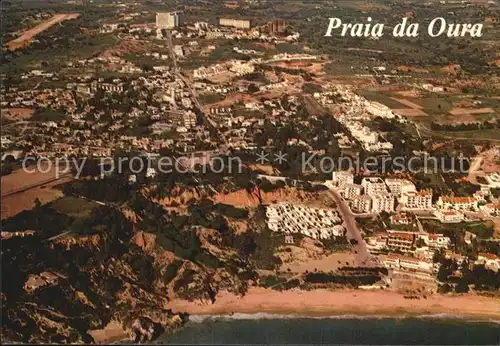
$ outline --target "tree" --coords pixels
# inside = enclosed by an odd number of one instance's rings
[[[463,279],[462,278],[456,286],[455,289],[456,293],[466,293],[470,290],[469,289],[467,282]]]
[[[253,83],[248,86],[248,90],[250,93],[254,93],[259,91],[260,90],[259,87],[258,87],[254,84]]]
[[[448,293],[452,291],[452,287],[448,284],[446,283],[444,284],[439,286],[438,291],[439,293],[444,294]]]
[[[424,240],[422,238],[418,238],[420,239],[417,239],[416,243],[416,247],[419,248],[424,247],[426,245]]]

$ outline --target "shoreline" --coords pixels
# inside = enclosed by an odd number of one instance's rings
[[[198,302],[191,302],[184,300],[173,300],[167,306],[175,312],[186,312],[193,316],[222,316],[232,318],[235,314],[283,316],[297,318],[405,318],[411,317],[420,318],[449,318],[476,321],[483,321],[500,322],[500,299],[469,294],[460,296],[432,295],[424,299],[414,300],[406,299],[400,294],[389,291],[371,291],[353,290],[331,291],[323,289],[308,291],[286,291],[282,292],[261,288],[251,288],[243,298],[230,293],[222,293],[218,296],[214,304],[205,304]]]
[[[211,319],[253,320],[258,319],[360,319],[403,319],[407,318],[426,319],[443,319],[474,323],[491,323],[500,324],[500,298],[491,298],[474,294],[456,295],[455,296],[435,294],[423,299],[405,299],[402,295],[392,291],[336,290],[319,289],[308,291],[294,290],[281,292],[258,287],[251,287],[244,296],[238,296],[232,293],[222,292],[218,294],[215,303],[175,299],[168,303],[167,307],[176,313],[181,312],[189,314],[189,322],[198,323]],[[129,341],[129,336],[118,322],[112,321],[103,329],[89,331],[97,344],[110,343],[117,343]]]
[[[223,319],[232,320],[254,320],[277,319],[315,319],[320,320],[324,319],[337,320],[356,320],[379,319],[420,319],[453,320],[471,323],[485,323],[500,324],[500,319],[493,319],[486,316],[481,317],[475,316],[474,319],[467,315],[454,315],[441,313],[429,314],[362,314],[333,314],[313,314],[274,312],[259,312],[249,313],[235,312],[231,314],[225,314],[217,315],[207,314],[189,315],[189,322],[194,323],[201,323],[207,320]]]

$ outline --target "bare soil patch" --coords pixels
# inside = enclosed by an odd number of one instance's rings
[[[427,116],[428,114],[419,109],[413,109],[409,108],[411,109],[392,109],[394,112],[402,116]]]
[[[409,107],[409,108],[416,109],[423,109],[423,107],[417,104],[406,99],[400,98],[391,97],[391,99],[392,99],[400,103]]]
[[[452,115],[466,115],[471,114],[469,115],[484,114],[488,114],[495,113],[495,111],[491,108],[466,108],[456,107],[448,112]]]
[[[354,257],[352,253],[348,252],[334,253],[330,255],[319,258],[308,258],[305,256],[311,255],[304,249],[293,247],[292,253],[294,256],[295,261],[288,263],[283,263],[280,270],[287,271],[289,268],[292,273],[299,273],[319,271],[327,272],[334,271],[341,267],[354,264]],[[301,260],[300,255],[305,258]]]
[[[1,113],[2,117],[15,120],[25,120],[30,118],[33,114],[33,109],[29,108],[5,108],[7,109],[2,109]]]
[[[25,31],[21,36],[7,43],[7,48],[10,50],[14,50],[25,47],[30,44],[31,40],[38,34],[48,29],[56,24],[61,22],[67,20],[75,19],[79,17],[79,13],[70,13],[68,14],[59,14],[55,15],[51,18],[44,21],[33,28]]]
[[[51,183],[16,194],[5,197],[2,197],[1,210],[1,219],[12,217],[25,210],[31,210],[34,206],[35,199],[38,198],[42,205],[49,203],[63,196],[64,195],[61,190],[53,188],[56,185],[60,184],[60,181]]]

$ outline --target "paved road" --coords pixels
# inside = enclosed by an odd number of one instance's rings
[[[343,226],[347,229],[347,239],[354,239],[358,242],[354,249],[357,253],[355,255],[355,262],[357,266],[366,266],[375,265],[373,258],[369,252],[366,244],[356,223],[355,217],[350,208],[337,191],[333,189],[329,189],[329,195],[334,199],[337,204],[339,213],[340,213],[344,222]]]

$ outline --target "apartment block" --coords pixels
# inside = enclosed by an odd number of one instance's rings
[[[405,209],[431,210],[433,208],[432,203],[432,190],[425,190],[421,191],[414,191],[406,192],[402,194],[400,199],[400,203],[403,204]]]
[[[473,210],[478,210],[478,202],[475,198],[471,197],[467,197],[445,196],[441,196],[438,201],[436,205],[438,208],[445,209],[451,209],[464,211]]]
[[[403,193],[414,192],[416,191],[416,186],[410,181],[406,179],[396,179],[388,178],[384,180],[386,184],[392,194],[397,197],[400,197]]]
[[[438,219],[440,221],[443,223],[459,223],[463,221],[464,219],[464,214],[459,211],[455,210],[441,210],[439,209],[434,212],[434,214]]]
[[[162,12],[156,14],[156,27],[160,29],[168,29],[178,27],[182,25],[184,21],[184,17],[182,12]]]
[[[388,237],[387,246],[391,249],[398,250],[404,252],[409,252],[413,245],[415,238],[415,234],[410,232],[406,232],[388,231]]]
[[[373,196],[387,193],[387,189],[385,184],[384,181],[380,178],[376,177],[374,178],[363,178],[361,185],[363,186],[366,195]]]
[[[385,194],[380,194],[372,196],[372,212],[377,213],[383,212],[384,211],[390,213],[394,212],[395,210],[395,201],[394,196],[388,193],[383,193]]]
[[[420,234],[419,233],[418,238],[423,240],[425,244],[431,248],[447,248],[449,247],[451,243],[451,239],[448,237],[446,237],[442,234]]]
[[[364,188],[360,185],[354,184],[349,184],[344,187],[343,194],[344,198],[351,200],[356,197],[361,196],[363,189]]]
[[[368,213],[371,211],[372,205],[372,199],[370,196],[364,195],[360,195],[362,196],[358,196],[351,199],[350,204],[351,208],[355,211],[361,213]]]
[[[340,188],[344,188],[346,185],[355,183],[354,182],[354,176],[351,172],[343,171],[334,171],[332,174],[332,183]]]
[[[251,21],[249,20],[227,19],[229,18],[220,18],[219,23],[222,26],[227,26],[236,28],[241,29],[250,29],[251,27]]]

